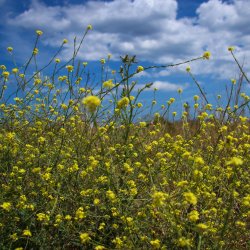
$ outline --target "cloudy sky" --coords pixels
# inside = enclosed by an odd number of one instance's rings
[[[219,94],[223,93],[225,86],[232,78],[238,78],[238,71],[231,55],[226,49],[230,46],[234,46],[236,55],[240,62],[244,65],[246,72],[250,73],[249,65],[250,51],[250,0],[137,0],[17,0],[0,0],[0,12],[1,16],[0,29],[1,42],[0,47],[1,60],[8,64],[8,56],[6,52],[6,47],[10,46],[14,47],[17,62],[21,63],[23,58],[27,58],[34,43],[36,29],[40,29],[44,32],[39,45],[41,53],[40,57],[41,61],[46,60],[60,45],[63,39],[67,38],[69,42],[60,55],[61,60],[65,60],[71,56],[74,36],[80,37],[89,23],[94,28],[87,36],[78,57],[81,60],[95,64],[102,58],[107,58],[108,52],[112,54],[111,68],[119,67],[119,61],[121,54],[137,55],[137,59],[141,65],[145,66],[175,63],[201,56],[206,49],[212,52],[211,60],[203,60],[190,64],[192,71],[208,95],[215,96],[215,92]],[[142,84],[147,81],[153,81],[160,90],[158,94],[161,100],[170,96],[174,96],[178,87],[182,87],[185,91],[184,98],[188,99],[194,94],[199,94],[191,78],[185,73],[185,66],[172,69],[145,72],[138,79]]]

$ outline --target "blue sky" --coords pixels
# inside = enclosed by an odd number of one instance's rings
[[[176,63],[202,55],[205,50],[211,51],[212,55],[211,60],[202,60],[190,64],[192,71],[208,96],[209,101],[214,102],[216,94],[225,94],[225,85],[230,84],[230,78],[238,78],[238,70],[230,54],[227,50],[228,46],[234,46],[236,55],[244,65],[247,73],[250,73],[249,67],[250,49],[250,7],[249,0],[230,0],[226,1],[218,0],[113,0],[106,1],[66,0],[0,0],[0,12],[1,16],[0,31],[1,42],[0,44],[1,64],[6,64],[10,69],[12,66],[6,50],[8,46],[13,46],[17,64],[22,65],[30,54],[34,43],[36,29],[41,29],[44,33],[39,42],[39,62],[43,65],[57,49],[65,37],[69,40],[59,57],[65,61],[72,56],[73,36],[80,37],[88,23],[93,25],[93,30],[89,33],[79,54],[78,60],[88,61],[90,69],[94,71],[101,68],[98,62],[100,58],[107,58],[108,52],[112,54],[110,69],[119,69],[119,57],[126,54],[137,55],[138,63],[144,66]],[[164,104],[169,97],[177,97],[177,91],[179,87],[184,89],[183,96],[183,101],[192,101],[192,96],[199,93],[195,85],[185,71],[186,65],[175,68],[161,70],[149,71],[142,73],[136,78],[139,84],[154,82],[153,86],[158,88],[157,96],[159,103]],[[151,98],[154,90],[147,92],[143,99]],[[247,86],[244,91],[250,91]]]

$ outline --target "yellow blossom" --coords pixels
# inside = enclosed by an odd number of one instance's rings
[[[128,97],[124,97],[118,101],[117,104],[117,108],[120,109],[121,109],[128,106],[129,102],[129,98]]]
[[[195,195],[191,192],[185,192],[183,195],[185,200],[189,203],[195,205],[197,204],[197,199]]]
[[[203,54],[203,58],[208,60],[208,58],[209,60],[211,56],[211,52],[207,51],[206,50]]]
[[[27,229],[23,230],[22,236],[23,235],[24,236],[31,237],[32,235],[31,231]]]
[[[137,69],[136,73],[137,72],[138,73],[144,71],[144,67],[142,66],[138,66]]]
[[[3,202],[0,206],[1,208],[7,211],[10,211],[11,210],[12,204],[9,202]]]
[[[100,107],[101,101],[97,96],[88,96],[84,98],[82,102],[83,102],[83,103],[87,108],[89,111],[93,113],[97,108],[99,105]]]
[[[89,242],[91,239],[88,233],[80,233],[80,237],[81,243],[84,243],[82,244]]]

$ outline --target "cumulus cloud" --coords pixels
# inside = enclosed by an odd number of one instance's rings
[[[155,81],[150,88],[146,88],[145,91],[151,91],[155,89],[156,88],[160,91],[169,92],[176,91],[180,88],[182,89],[186,89],[189,85],[187,83],[183,85],[179,85],[179,84],[172,83],[165,81]],[[143,88],[146,85],[140,84],[139,84],[136,86],[138,90],[139,89]]]
[[[139,61],[147,61],[151,63],[167,64],[201,55],[204,50],[211,50],[213,57],[211,62],[195,64],[193,68],[196,73],[216,74],[219,78],[228,77],[233,73],[228,69],[233,66],[232,59],[226,48],[232,45],[236,45],[236,51],[241,61],[245,57],[250,59],[250,9],[249,0],[234,0],[229,3],[221,0],[210,0],[201,4],[196,11],[197,16],[192,18],[177,18],[178,4],[177,0],[128,0],[96,1],[90,0],[81,4],[71,4],[56,6],[48,6],[40,0],[32,0],[31,4],[27,10],[15,16],[8,16],[6,25],[15,28],[28,30],[41,29],[48,35],[43,37],[43,43],[53,48],[58,46],[65,37],[72,41],[65,48],[61,56],[66,59],[72,55],[73,37],[81,35],[88,24],[92,24],[94,28],[87,37],[84,43],[84,48],[79,51],[79,58],[85,60],[98,60],[109,53],[113,55],[113,60],[118,60],[120,56],[125,54],[136,55]],[[168,75],[168,71],[161,71],[162,76]],[[245,67],[249,67],[246,61]]]

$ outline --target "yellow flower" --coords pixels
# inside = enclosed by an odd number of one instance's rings
[[[56,63],[60,63],[60,59],[58,58],[56,58],[55,61]]]
[[[208,51],[205,51],[203,54],[203,58],[208,60],[209,58],[210,60],[211,55],[212,54]]]
[[[10,73],[8,71],[4,71],[2,74],[4,78],[8,78]]]
[[[36,30],[36,34],[39,36],[40,36],[44,33],[40,30]]]
[[[144,105],[141,103],[137,103],[137,107],[140,108]]]
[[[37,55],[39,51],[38,48],[34,48],[33,53],[33,55]]]
[[[204,231],[208,229],[208,226],[207,225],[203,223],[200,223],[196,225],[197,229],[201,231]]]
[[[160,248],[160,240],[158,239],[154,240],[151,240],[150,243],[153,248],[158,249]]]
[[[196,210],[192,210],[194,211],[191,211],[188,215],[189,220],[193,222],[197,221],[199,218],[199,212]]]
[[[191,246],[191,240],[184,237],[182,237],[178,239],[178,246],[185,247]]]
[[[106,192],[106,196],[113,202],[115,201],[116,197],[115,193],[113,191],[109,190]]]
[[[23,234],[22,235],[24,236],[31,237],[32,235],[31,231],[27,229],[25,229],[24,231],[23,229]]]
[[[75,218],[76,220],[80,220],[86,217],[84,210],[83,212],[83,207],[79,207],[77,211],[75,213]]]
[[[74,68],[72,65],[67,65],[66,68],[69,72],[72,72]]]
[[[88,30],[92,30],[93,28],[91,24],[90,23],[87,27]]]
[[[0,206],[2,208],[7,211],[10,211],[11,210],[11,206],[12,206],[10,202],[3,202]]]
[[[163,192],[157,191],[155,191],[152,195],[153,203],[154,205],[159,206],[163,206],[165,203],[167,196],[167,194]]]
[[[84,243],[82,244],[89,242],[91,239],[88,233],[81,233],[80,236],[81,243]]]
[[[189,203],[195,205],[197,204],[197,199],[195,195],[191,192],[185,192],[183,195],[185,200]]]
[[[138,66],[137,69],[136,73],[137,72],[138,73],[142,71],[144,71],[144,67],[142,66]]]
[[[180,94],[184,91],[180,88],[178,88],[177,92]]]
[[[100,107],[101,101],[97,96],[87,96],[89,97],[85,97],[82,102],[83,102],[83,103],[87,108],[90,112],[95,112],[95,110],[96,110],[99,105]]]
[[[195,95],[194,98],[195,101],[198,101],[199,100],[199,96],[197,95]]]
[[[104,58],[103,58],[101,59],[100,60],[101,64],[105,64],[105,62],[106,62]]]
[[[117,104],[117,108],[120,109],[128,106],[129,102],[129,98],[127,97],[123,97],[123,98],[119,100]]]
[[[69,43],[68,42],[68,40],[67,39],[63,39],[63,44]]]
[[[115,86],[113,83],[113,81],[111,78],[110,80],[103,82],[103,87],[106,88],[111,88]]]
[[[227,160],[226,165],[230,165],[239,166],[243,164],[243,160],[241,158],[237,157],[233,157],[228,161]]]
[[[87,62],[86,62],[84,62],[82,63],[85,68],[88,64]]]
[[[104,246],[98,245],[95,247],[95,250],[105,250],[106,248]]]
[[[236,84],[236,80],[235,79],[231,79],[232,84],[235,85]]]
[[[190,72],[191,68],[190,66],[187,66],[186,69],[187,72]]]
[[[18,68],[13,68],[12,71],[13,74],[19,73],[17,72],[19,71]]]
[[[228,51],[232,52],[232,50],[233,52],[235,48],[231,46],[229,48],[228,46]]]
[[[13,48],[12,47],[8,47],[7,50],[8,52],[12,52],[13,50]]]

